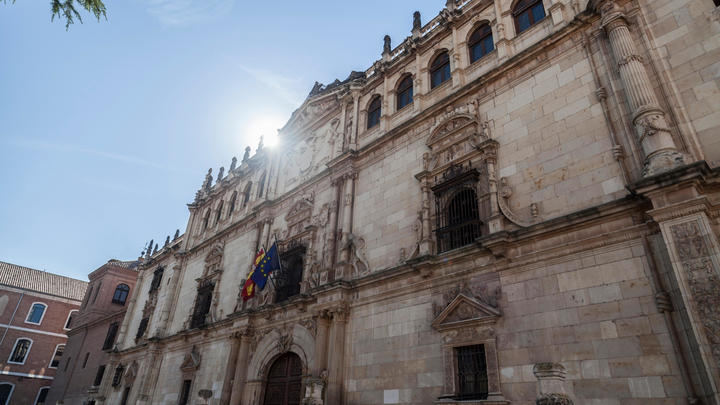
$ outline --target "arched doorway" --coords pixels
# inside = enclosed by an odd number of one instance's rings
[[[276,359],[270,368],[268,375],[265,392],[264,405],[299,405],[301,400],[302,361],[295,353],[286,353]]]

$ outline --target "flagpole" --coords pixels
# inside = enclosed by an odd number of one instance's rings
[[[277,246],[277,240],[276,233],[273,233],[273,236],[275,240],[274,244],[276,247],[276,253],[278,256],[278,263],[280,272],[282,272],[282,267],[280,258],[279,249]],[[273,279],[273,277],[268,276],[268,277],[273,285],[273,287],[277,292],[277,287]]]

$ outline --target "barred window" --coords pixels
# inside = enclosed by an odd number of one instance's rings
[[[113,346],[118,328],[118,322],[114,322],[109,325],[109,327],[106,336],[106,338],[102,347],[102,350],[107,350],[111,348]]]
[[[15,363],[24,364],[29,352],[32,342],[30,339],[24,339],[20,338],[16,342],[8,362],[11,363]]]
[[[115,369],[114,376],[113,374],[112,386],[115,387],[120,386],[124,371],[124,366],[120,363]]]
[[[162,267],[158,267],[154,272],[152,282],[151,280],[150,290],[149,292],[151,293],[159,289],[161,285],[162,278],[164,273],[164,268]]]
[[[281,302],[286,300],[299,294],[303,273],[303,267],[306,248],[300,244],[289,249],[281,254],[281,270],[275,272],[273,278],[276,288],[276,302]]]
[[[142,338],[144,335],[146,331],[149,322],[149,318],[145,317],[147,318],[142,318],[137,331],[135,339],[136,341]]]
[[[458,389],[456,397],[457,400],[482,400],[487,399],[488,393],[488,377],[484,344],[454,348],[457,360],[457,375]]]
[[[477,194],[474,190],[466,188],[460,191],[455,195],[438,215],[438,223],[437,234],[439,251],[442,252],[458,248],[473,243],[478,236],[479,238],[481,231],[481,222],[479,218]]]
[[[98,368],[93,384],[93,386],[100,386],[102,382],[106,367],[105,365],[100,365]]]
[[[214,284],[210,282],[204,282],[198,289],[198,291],[195,305],[190,324],[190,328],[198,328],[204,326],[206,323],[206,317],[210,309],[212,301],[212,295],[214,288]]]

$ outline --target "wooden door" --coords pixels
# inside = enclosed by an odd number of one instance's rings
[[[301,400],[301,390],[302,364],[300,359],[295,353],[286,353],[280,357],[274,362],[269,371],[266,385],[264,405],[299,405]]]

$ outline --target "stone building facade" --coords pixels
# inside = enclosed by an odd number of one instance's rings
[[[134,288],[137,277],[140,261],[128,261],[110,260],[88,275],[89,284],[79,312],[74,316],[64,354],[64,358],[57,371],[47,398],[47,404],[71,404],[84,405],[90,403],[100,384],[107,373],[109,352],[114,348],[116,336],[125,314],[130,295]]]
[[[73,320],[78,311],[87,283],[83,281],[70,278],[5,262],[0,262],[0,404],[9,405],[48,404],[47,399],[49,390],[58,369],[64,361],[67,335]]]
[[[720,140],[720,12],[712,0],[448,0],[440,13],[425,24],[416,12],[410,35],[394,48],[388,36],[380,59],[368,69],[327,85],[317,84],[280,133],[282,145],[277,151],[259,147],[213,177],[211,170],[192,204],[185,235],[145,259],[118,337],[110,375],[99,388],[97,403],[134,404],[462,404],[719,404],[720,323],[719,188]],[[278,242],[283,268],[263,292],[244,303],[239,294],[258,249]]]

